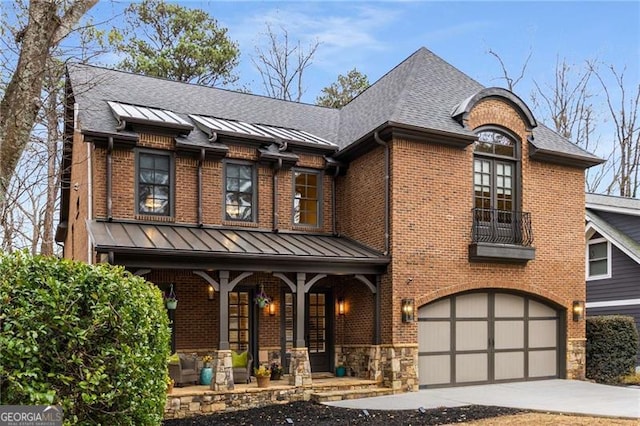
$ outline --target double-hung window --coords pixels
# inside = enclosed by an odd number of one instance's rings
[[[144,215],[171,216],[172,212],[172,159],[169,153],[165,153],[138,152],[137,177],[137,213]]]
[[[225,187],[224,210],[225,220],[252,222],[256,220],[256,209],[257,203],[256,198],[255,167],[251,164],[245,163],[227,162],[225,165]]]
[[[611,261],[611,247],[609,242],[598,235],[588,241],[587,248],[587,279],[603,279],[611,277]]]
[[[319,172],[312,172],[308,171],[294,170],[293,223],[297,225],[301,225],[317,227],[320,223],[320,208],[321,202],[320,197],[321,189],[320,184],[321,180],[321,176]]]

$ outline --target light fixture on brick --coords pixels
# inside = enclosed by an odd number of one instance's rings
[[[414,320],[414,299],[402,299],[401,305],[402,313],[402,322],[406,323],[413,322]]]
[[[338,314],[341,316],[345,315],[345,302],[343,298],[339,298],[338,301]]]
[[[209,284],[208,289],[208,300],[213,300],[214,298],[214,293],[215,289],[214,289],[213,285]]]
[[[585,302],[580,300],[577,300],[573,301],[572,309],[573,313],[573,320],[577,322],[578,321],[582,320],[584,318],[585,306]]]

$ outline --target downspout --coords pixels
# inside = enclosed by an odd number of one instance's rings
[[[114,142],[113,141],[113,137],[108,137],[107,158],[106,172],[107,200],[107,217],[108,221],[112,221],[112,158],[112,154]]]
[[[198,179],[197,184],[198,188],[198,203],[197,210],[198,220],[198,226],[201,227],[203,226],[203,207],[202,198],[203,176],[203,166],[205,158],[205,150],[203,147],[200,151],[200,156],[198,164]]]
[[[340,172],[340,167],[341,166],[337,165],[332,181],[332,233],[335,237],[337,234],[337,226],[336,222],[337,218],[336,209],[336,179]]]
[[[274,169],[272,181],[273,188],[272,192],[273,196],[272,209],[273,225],[272,227],[274,232],[279,232],[279,224],[278,201],[278,191],[277,193],[279,179],[278,178],[278,173],[282,168],[283,162],[281,157],[279,157]],[[278,138],[276,138],[275,142],[278,146],[278,152],[283,152],[287,150],[288,144]]]
[[[385,256],[389,255],[390,249],[390,152],[389,143],[380,138],[378,131],[375,131],[373,136],[376,143],[377,143],[385,148],[385,198],[384,202],[385,218],[384,254]]]
[[[272,179],[273,191],[272,189],[273,197],[272,207],[273,227],[273,231],[278,233],[279,229],[279,224],[278,201],[278,192],[277,194],[279,178],[278,177],[278,173],[282,167],[282,159],[278,157],[278,160],[274,167],[273,175]]]

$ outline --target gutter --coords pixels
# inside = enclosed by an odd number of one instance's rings
[[[273,185],[272,194],[273,199],[272,202],[272,222],[273,220],[272,229],[275,232],[279,232],[279,227],[278,198],[278,184],[279,180],[278,177],[278,173],[282,167],[282,158],[278,158],[277,162],[275,163],[273,172],[272,181],[272,187]]]
[[[384,147],[385,151],[384,161],[385,173],[385,198],[384,202],[385,218],[385,224],[384,247],[383,255],[389,255],[390,249],[390,152],[389,143],[380,138],[378,131],[375,131],[373,135],[375,142]]]

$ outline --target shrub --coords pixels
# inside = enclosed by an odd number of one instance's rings
[[[103,264],[93,266],[77,262],[37,256],[33,257],[23,252],[0,255],[0,404],[29,405],[62,405],[65,424],[101,424],[140,425],[159,424],[162,418],[166,397],[166,379],[170,331],[161,293],[155,286],[121,268]]]
[[[587,318],[586,327],[587,344],[586,349],[586,376],[601,383],[615,384],[619,382],[619,378],[634,371],[638,350],[639,341],[638,334],[633,318],[629,316],[599,316]]]

